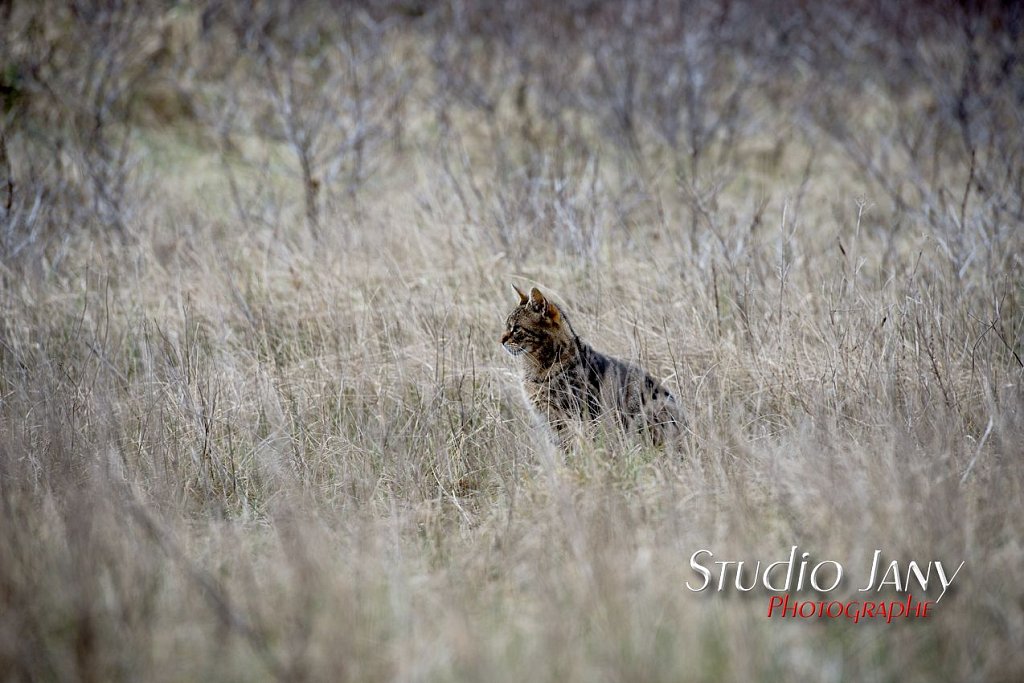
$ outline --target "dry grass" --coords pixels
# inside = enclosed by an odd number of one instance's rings
[[[878,82],[866,84],[820,56],[769,79],[779,54],[743,64],[754,74],[733,125],[714,130],[699,157],[680,157],[650,123],[624,129],[614,95],[589,82],[601,62],[629,64],[586,37],[565,44],[565,74],[547,62],[538,26],[494,52],[447,6],[421,18],[394,20],[365,42],[364,23],[341,28],[386,82],[367,115],[365,169],[353,170],[354,144],[323,156],[308,177],[280,125],[282,98],[259,88],[261,70],[286,58],[248,50],[222,27],[198,36],[199,11],[180,8],[163,16],[175,51],[145,83],[171,81],[190,105],[184,114],[149,90],[91,146],[66,132],[83,125],[24,77],[24,96],[4,111],[5,163],[15,188],[4,214],[0,274],[0,678],[7,680],[922,680],[1016,680],[1024,671],[1024,387],[1022,383],[1024,213],[1020,203],[1020,110],[998,107],[1021,84],[1020,70],[976,96],[987,106],[959,129],[942,89],[924,76],[890,89],[897,58],[842,22],[796,14],[814,39],[818,19],[842,32]],[[511,365],[497,341],[511,298],[508,281],[540,284],[564,302],[578,331],[601,350],[642,361],[681,395],[693,428],[686,459],[671,459],[613,437],[558,454],[526,413]],[[931,619],[894,624],[767,620],[767,595],[690,593],[690,553],[708,547],[721,559],[784,560],[792,544],[848,567],[852,595],[878,547],[894,559],[967,564]],[[934,24],[915,54],[938,73],[963,64],[956,21]],[[717,112],[735,88],[732,54],[715,55],[706,102]],[[112,181],[81,173],[98,158],[125,177],[122,196],[107,202]],[[533,59],[521,103],[514,55]],[[36,48],[12,43],[6,58],[21,65]],[[60,164],[41,153],[56,139],[68,141]],[[552,94],[578,79],[578,103]],[[129,140],[123,168],[107,153]],[[312,78],[303,54],[291,79]],[[24,118],[34,107],[54,114],[49,120]],[[18,4],[14,26],[33,14]]]

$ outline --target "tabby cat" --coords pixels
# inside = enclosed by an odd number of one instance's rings
[[[549,423],[563,446],[567,444],[573,428],[607,421],[629,433],[639,433],[650,443],[661,446],[679,436],[686,421],[677,400],[661,383],[640,367],[600,353],[579,338],[561,309],[534,287],[528,296],[513,284],[520,301],[508,317],[501,342],[506,350],[519,361],[523,376],[525,393],[530,404]]]

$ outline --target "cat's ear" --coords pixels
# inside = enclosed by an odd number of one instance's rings
[[[532,307],[536,312],[541,313],[554,322],[558,322],[560,318],[560,311],[554,303],[547,301],[543,294],[536,288],[532,288],[530,295],[530,302]]]
[[[532,308],[538,312],[543,312],[547,306],[547,302],[540,290],[535,287],[531,289],[530,296],[530,301]]]
[[[520,299],[519,305],[523,305],[529,301],[529,297],[524,293],[513,283],[511,283],[511,286],[515,292],[519,295]]]
[[[545,315],[549,319],[554,323],[560,323],[560,311],[556,305],[549,301],[546,305]]]

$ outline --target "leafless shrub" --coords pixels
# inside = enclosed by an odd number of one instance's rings
[[[18,3],[10,12],[3,59],[13,80],[10,90],[11,105],[5,126],[9,155],[13,155],[11,194],[25,194],[21,206],[30,207],[42,186],[55,190],[54,197],[63,203],[71,224],[95,223],[126,237],[131,219],[129,196],[130,177],[137,158],[132,154],[131,107],[142,80],[150,74],[151,60],[161,45],[152,39],[160,14],[143,2],[77,2],[44,4]],[[38,226],[30,226],[20,219],[18,225],[8,222],[8,233],[17,231],[32,240],[39,234]]]
[[[323,224],[322,210],[326,200],[339,195],[352,199],[382,161],[379,149],[390,134],[401,136],[401,126],[395,126],[409,87],[401,66],[389,60],[385,51],[391,28],[386,20],[378,21],[356,5],[342,5],[330,13],[319,12],[315,4],[298,2],[281,4],[259,3],[247,10],[230,11],[227,18],[236,37],[237,49],[248,55],[249,68],[243,75],[242,87],[261,89],[274,119],[273,127],[248,131],[282,139],[297,163],[307,227],[316,239],[321,236]],[[230,120],[221,119],[221,139],[230,136]]]
[[[961,272],[994,244],[992,231],[1007,215],[1020,220],[1020,160],[1024,154],[1019,137],[1007,133],[1023,124],[1019,107],[1021,78],[1008,54],[1020,40],[1012,8],[979,6],[974,9],[952,5],[945,7],[922,6],[919,11],[907,12],[886,8],[843,16],[843,23],[865,43],[879,35],[882,47],[863,46],[887,67],[868,74],[837,68],[835,86],[855,99],[869,112],[884,108],[882,116],[851,117],[829,107],[835,100],[821,100],[816,109],[816,118],[870,182],[881,188],[898,211],[924,221],[942,242],[956,271]]]

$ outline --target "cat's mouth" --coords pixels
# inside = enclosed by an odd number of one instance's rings
[[[508,344],[503,344],[505,349],[511,356],[516,357],[521,355],[526,352],[525,348],[517,346],[512,346]]]

